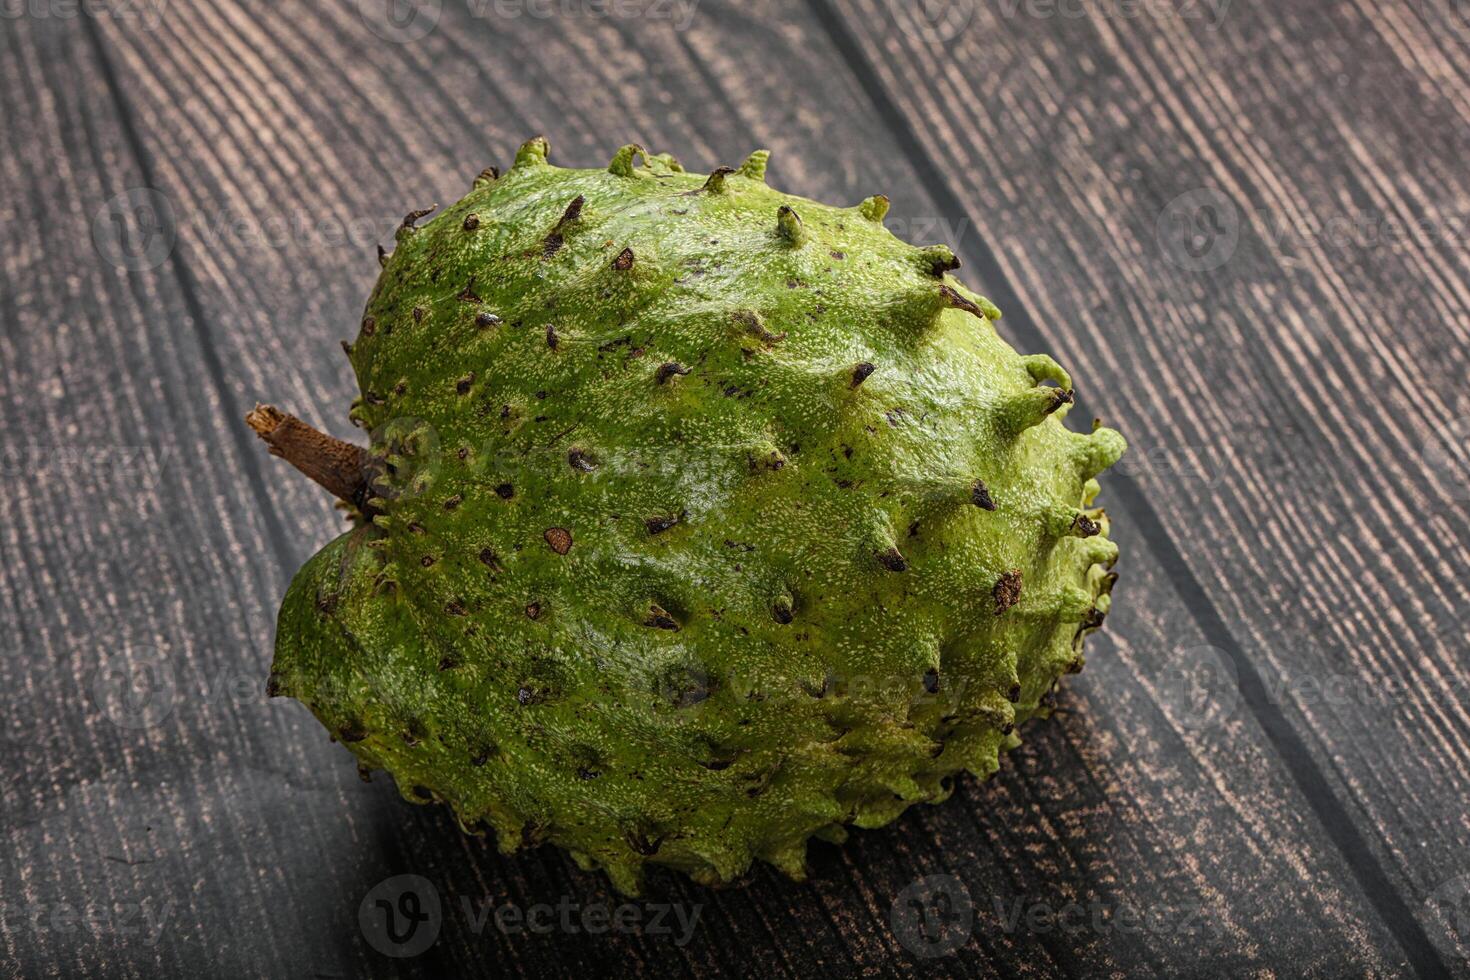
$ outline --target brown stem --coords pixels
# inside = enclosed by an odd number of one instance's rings
[[[299,419],[272,406],[259,404],[246,417],[247,423],[258,436],[269,445],[271,453],[284,459],[336,497],[361,509],[369,493],[368,483],[370,454],[366,449],[334,438],[316,430]]]

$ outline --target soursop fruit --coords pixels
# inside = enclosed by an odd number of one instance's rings
[[[882,827],[914,803],[945,800],[958,773],[989,777],[1022,721],[1043,714],[1058,676],[1082,667],[1084,638],[1107,613],[1116,555],[1094,479],[1125,450],[1115,430],[1069,431],[1061,421],[1073,399],[1070,376],[1047,354],[1019,355],[997,335],[995,306],[950,276],[959,264],[949,247],[907,245],[884,228],[885,197],[837,208],[779,193],[765,184],[766,151],[704,176],[685,172],[673,158],[624,146],[604,171],[556,168],[539,137],[522,145],[509,172],[484,171],[465,198],[434,216],[416,210],[404,220],[348,353],[361,390],[350,417],[371,436],[368,450],[338,442],[267,406],[248,419],[274,449],[341,498],[356,524],[298,572],[280,614],[271,692],[300,698],[367,770],[387,769],[410,802],[445,801],[466,831],[492,830],[503,851],[550,841],[635,894],[648,864],[671,866],[706,884],[730,882],[761,858],[800,878],[810,837],[842,841],[846,826]]]

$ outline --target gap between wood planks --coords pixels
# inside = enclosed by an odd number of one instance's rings
[[[1109,473],[1108,491],[1118,499],[1174,585],[1175,590],[1209,644],[1227,652],[1237,670],[1241,696],[1371,904],[1400,945],[1416,974],[1422,977],[1449,977],[1451,973],[1398,889],[1313,758],[1305,741],[1271,699],[1259,670],[1243,654],[1222,617],[1138,484],[1127,473]],[[980,225],[967,209],[877,74],[859,42],[831,0],[807,0],[818,20],[931,194],[943,209]],[[1003,274],[998,260],[982,240],[972,248],[988,294],[1004,309],[1017,311],[1007,323],[1034,350],[1048,346],[1017,293]],[[1078,408],[1088,414],[1079,399]]]

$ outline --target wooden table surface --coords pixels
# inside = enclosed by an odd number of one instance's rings
[[[1470,462],[1470,0],[619,0],[422,0],[390,19],[384,1],[18,0],[0,6],[0,457],[5,476],[0,555],[3,841],[0,851],[0,973],[9,976],[737,975],[741,976],[1470,976]],[[368,783],[301,705],[264,696],[276,608],[292,572],[342,525],[323,495],[264,454],[241,417],[265,397],[346,438],[354,383],[337,341],[352,334],[378,269],[373,250],[408,209],[458,199],[473,176],[542,132],[562,165],[598,166],[634,140],[704,171],[769,146],[775,187],[838,204],[885,192],[900,236],[952,244],[968,281],[1003,307],[1002,333],[1020,350],[1053,352],[1078,378],[1080,409],[1124,431],[1134,448],[1103,485],[1123,557],[1114,613],[1050,721],[1031,725],[996,777],[840,846],[814,844],[808,884],[759,869],[745,886],[715,892],[663,875],[614,929],[595,930],[624,900],[550,848],[508,858],[456,830],[446,810],[406,806],[385,778]],[[434,916],[435,942],[417,956],[392,958],[358,913],[407,890]]]

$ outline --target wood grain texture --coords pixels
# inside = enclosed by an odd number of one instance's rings
[[[1464,671],[1464,646],[1427,632],[1463,592],[1464,527],[1441,491],[1385,494],[1412,464],[1403,383],[1439,365],[1463,367],[1464,325],[1339,320],[1290,348],[1258,312],[1266,296],[1300,319],[1323,297],[1351,309],[1318,267],[1264,262],[1226,294],[1160,267],[1148,225],[1182,171],[1145,153],[1206,141],[1244,188],[1252,171],[1201,121],[1134,147],[1128,130],[1163,112],[1116,76],[1099,92],[1093,67],[1117,40],[981,22],[949,44],[981,46],[920,67],[923,51],[879,39],[886,9],[834,11],[765,3],[700,7],[686,31],[647,19],[479,16],[448,3],[436,30],[412,44],[385,44],[351,6],[174,4],[153,30],[123,20],[15,21],[2,34],[4,204],[0,417],[6,450],[36,446],[52,469],[21,487],[0,540],[0,624],[17,643],[0,676],[17,703],[6,729],[6,847],[0,857],[0,957],[14,975],[435,975],[804,975],[1407,974],[1420,967],[1307,797],[1277,734],[1247,707],[1188,703],[1169,680],[1184,650],[1215,641],[1152,531],[1172,541],[1254,664],[1348,671]],[[975,284],[1015,295],[1058,355],[1086,383],[1085,398],[1146,448],[1202,447],[1209,480],[1128,471],[1150,500],[1157,527],[1117,520],[1126,564],[1117,609],[1052,721],[1032,726],[997,778],[840,847],[814,846],[812,882],[794,886],[763,870],[744,888],[714,892],[662,877],[652,898],[701,912],[690,943],[666,935],[506,934],[466,917],[459,904],[618,903],[603,883],[547,849],[509,860],[457,832],[446,813],[404,805],[383,778],[366,785],[302,707],[263,699],[275,606],[293,569],[341,526],[324,495],[252,445],[241,416],[261,396],[344,438],[353,383],[335,340],[352,333],[377,269],[371,250],[407,210],[460,197],[475,172],[544,130],[560,163],[595,166],[633,139],[705,169],[770,145],[773,184],[828,201],[893,196],[893,225],[922,238],[957,232],[956,251],[1005,280]],[[1453,868],[1463,823],[1463,775],[1451,770],[1462,703],[1425,718],[1414,700],[1372,724],[1360,705],[1281,709],[1418,908],[1424,885]],[[411,961],[382,958],[358,929],[358,903],[380,880],[407,872],[430,880],[447,910],[437,945]],[[116,193],[153,186],[173,207],[179,243],[157,268],[122,273],[92,244],[92,218]],[[956,876],[978,906],[968,943],[944,960],[916,958],[889,926],[894,899],[921,875]],[[1377,378],[1351,431],[1399,451],[1371,472],[1375,495],[1344,473],[1345,451],[1316,426],[1348,426],[1303,384],[1306,355],[1331,347],[1338,378]],[[102,668],[145,664],[156,652],[179,688],[160,724],[117,726],[92,692]],[[1292,96],[1325,110],[1337,84],[1309,43],[1316,20],[1259,10],[1250,30],[1295,55]],[[168,912],[160,935],[33,929],[26,912],[103,902]],[[1452,58],[1401,28],[1407,63],[1378,64],[1379,81],[1462,106]],[[1159,911],[1155,929],[1005,927],[1007,913],[1070,903]],[[901,104],[927,140],[949,139],[964,169],[936,178],[883,109]],[[931,77],[936,63],[973,95],[940,104],[902,79]],[[1426,187],[1459,187],[1443,132],[1420,172]],[[1318,161],[1322,172],[1301,190],[1332,197],[1343,169],[1301,149],[1281,161]],[[1003,106],[1027,140],[976,139]],[[1229,350],[1201,334],[1204,312],[1224,309]],[[65,466],[73,447],[100,449],[110,464]],[[1418,293],[1390,276],[1370,281],[1406,304]],[[1139,157],[1131,183],[1111,173],[1118,155]],[[132,445],[166,459],[145,475]],[[854,70],[854,54],[876,60],[872,78]],[[1401,534],[1425,549],[1411,568]],[[1451,297],[1464,270],[1439,273]]]

